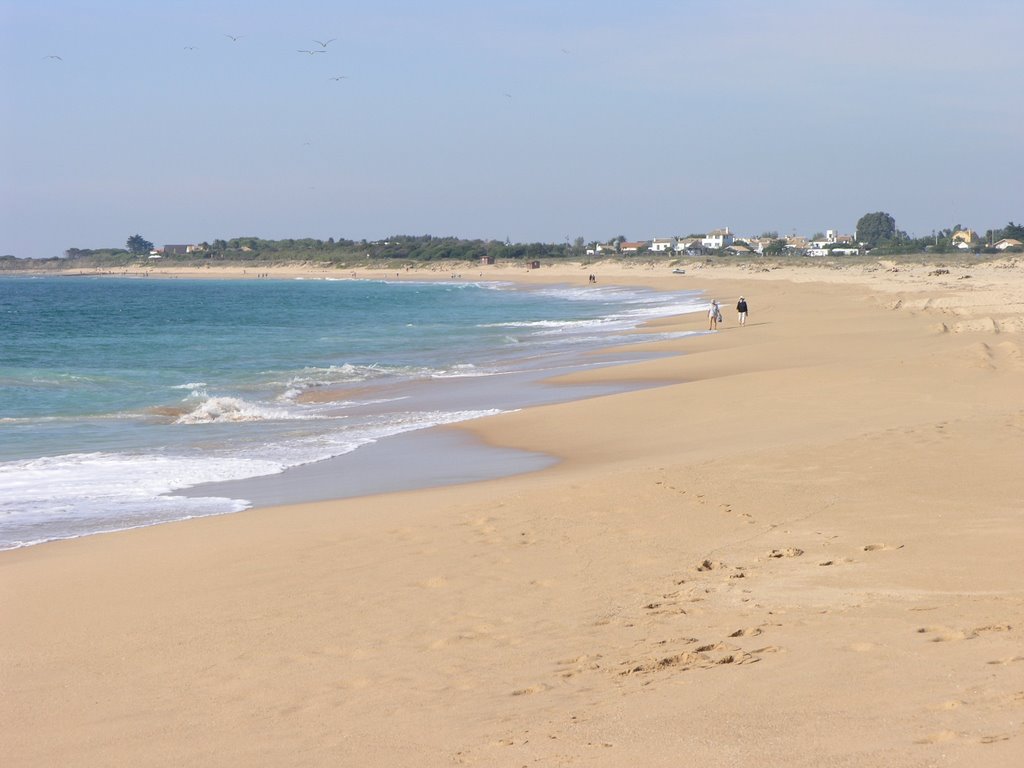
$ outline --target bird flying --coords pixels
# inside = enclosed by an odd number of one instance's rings
[[[244,35],[232,35],[225,33],[225,36],[229,37],[233,42],[237,42],[240,38],[244,37]]]
[[[330,80],[339,81],[344,79],[348,79],[348,76],[342,75],[338,76],[333,76],[329,78]]]
[[[315,50],[301,49],[296,52],[311,54],[309,55],[317,54],[321,54],[327,52],[323,50]]]
[[[324,48],[325,48],[332,42],[336,40],[336,38],[332,38],[325,41],[313,40],[313,42],[315,42],[322,46]]]
[[[63,61],[62,57],[58,55],[47,55],[42,58],[47,59],[53,59]]]

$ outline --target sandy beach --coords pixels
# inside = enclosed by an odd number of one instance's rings
[[[530,282],[583,280],[593,271],[601,283],[699,289],[722,302],[725,318],[718,333],[650,343],[658,358],[566,376],[565,382],[631,381],[659,386],[514,412],[452,426],[489,445],[543,452],[560,460],[543,471],[471,484],[249,511],[0,552],[0,753],[6,766],[217,765],[322,766],[1020,766],[1024,752],[1024,264],[1008,260],[964,266],[870,264],[845,268],[688,265],[683,276],[660,266],[607,263],[524,270],[478,269],[484,277]],[[653,329],[706,330],[707,316],[692,314],[659,322]],[[279,268],[274,276],[346,276],[334,270]],[[250,278],[228,268],[160,273]],[[738,328],[734,307],[741,294],[751,303],[748,325]]]

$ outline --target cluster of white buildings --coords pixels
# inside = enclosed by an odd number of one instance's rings
[[[657,237],[650,240],[633,242],[616,240],[606,244],[599,244],[587,249],[587,256],[609,256],[619,254],[633,254],[643,251],[654,253],[699,256],[714,252],[761,255],[770,244],[783,240],[787,251],[810,256],[857,255],[862,249],[853,235],[841,234],[834,230],[827,230],[822,238],[812,239],[796,236],[778,238],[770,237],[738,238],[727,228],[712,230],[705,235],[686,237]],[[953,246],[963,251],[974,251],[985,244],[972,229],[954,231],[951,238]],[[1006,238],[987,246],[1000,251],[1010,249],[1024,248],[1024,243],[1016,239]]]
[[[588,256],[636,253],[643,250],[654,253],[696,256],[715,251],[725,251],[738,254],[763,254],[766,247],[779,239],[784,240],[786,249],[811,255],[846,254],[856,254],[860,251],[853,235],[843,235],[831,230],[826,231],[824,239],[814,240],[796,236],[781,238],[760,237],[738,238],[727,228],[712,230],[702,236],[682,237],[657,237],[647,241],[616,241],[606,244],[599,244],[587,250]]]

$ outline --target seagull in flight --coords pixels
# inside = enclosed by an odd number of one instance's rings
[[[326,49],[328,45],[332,42],[336,40],[336,38],[332,38],[325,41],[314,40],[312,41],[317,43]]]
[[[184,46],[184,50],[195,50],[198,48],[195,46]]]
[[[47,55],[42,58],[47,59],[53,59],[63,61],[62,57],[58,55]]]
[[[310,55],[326,53],[326,50],[315,50],[301,49],[296,51],[298,52],[308,54]]]
[[[229,37],[233,42],[237,42],[240,38],[244,37],[244,35],[232,35],[225,33],[225,36]]]
[[[335,81],[339,81],[344,79],[348,79],[348,76],[344,75],[339,75],[341,76],[333,76],[328,79]]]

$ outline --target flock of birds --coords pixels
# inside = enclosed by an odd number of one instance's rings
[[[314,55],[327,53],[327,47],[338,38],[331,38],[326,40],[313,40],[312,42],[319,44],[320,48],[310,49],[297,49],[296,52],[312,56]],[[232,42],[236,42],[245,35],[232,35],[224,33]],[[348,79],[347,75],[330,76],[329,80],[338,81]],[[187,49],[196,49],[191,46],[186,46]]]
[[[325,40],[312,40],[321,47],[314,49],[297,49],[298,53],[310,55],[325,54],[330,43],[335,42],[338,38],[332,38]],[[232,42],[236,42],[246,36],[244,35],[233,35],[224,33],[225,37],[229,38]],[[43,55],[43,59],[63,61],[61,56],[55,54]],[[348,79],[348,75],[338,75],[328,78],[333,81],[339,81]],[[182,49],[191,51],[198,50],[198,46],[186,45]]]
[[[319,48],[296,49],[296,52],[313,56],[319,54],[326,54],[329,45],[337,40],[337,38],[332,38],[325,40],[311,40],[320,46]],[[229,38],[233,42],[237,42],[246,35],[235,35],[224,33],[225,37]],[[348,75],[337,75],[328,78],[333,81],[339,81],[348,79]],[[63,61],[62,56],[51,54],[43,57],[45,59],[49,59]],[[198,46],[186,45],[182,49],[191,51],[198,50]],[[571,55],[571,51],[565,48],[561,48],[562,54]],[[511,99],[513,94],[505,92],[503,94],[505,98]]]

